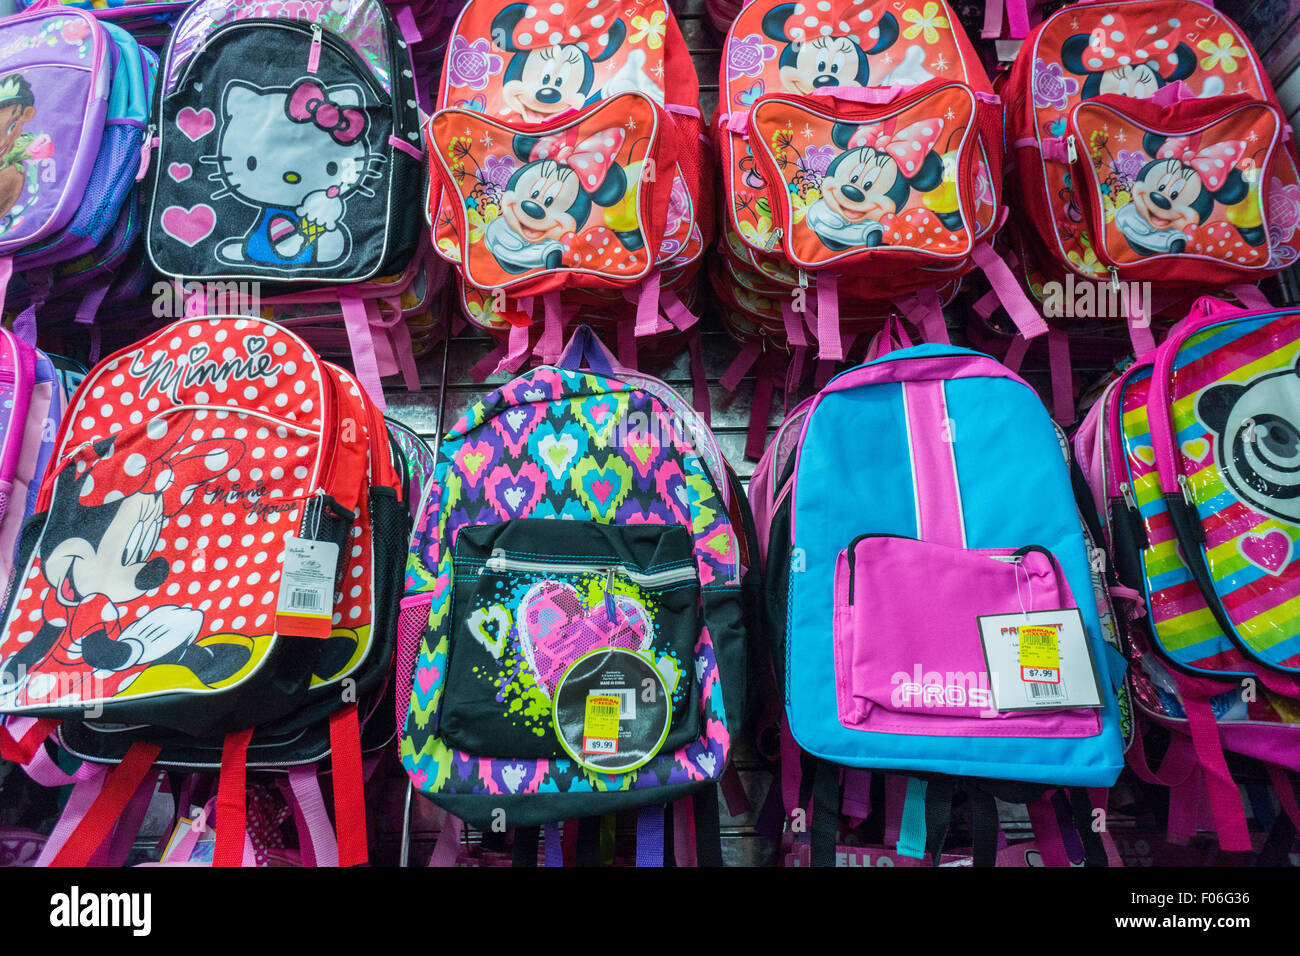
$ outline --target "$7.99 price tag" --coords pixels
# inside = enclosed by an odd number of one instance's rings
[[[1021,626],[1018,630],[1019,661],[1022,681],[1038,683],[1060,683],[1061,679],[1057,627],[1053,625],[1036,624]]]

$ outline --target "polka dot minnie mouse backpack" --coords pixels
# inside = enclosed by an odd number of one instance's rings
[[[711,167],[698,106],[698,82],[676,20],[664,0],[542,0],[504,4],[472,0],[461,13],[449,43],[437,110],[425,128],[431,166],[428,212],[436,250],[459,269],[465,314],[509,342],[502,366],[516,371],[533,350],[548,362],[560,355],[565,323],[580,311],[630,307],[636,338],[685,328],[695,320],[672,290],[691,276],[707,240],[701,230],[711,217],[701,205],[701,173]]]
[[[1026,38],[1005,89],[1007,131],[1028,226],[1039,236],[1036,259],[1047,275],[1111,283],[1139,355],[1153,349],[1151,302],[1129,283],[1153,283],[1153,292],[1170,303],[1164,313],[1179,319],[1199,294],[1220,295],[1225,288],[1251,308],[1268,306],[1253,284],[1291,265],[1297,258],[1300,191],[1294,138],[1263,66],[1243,31],[1222,13],[1194,0],[1075,3],[1050,16]]]
[[[176,323],[107,358],[85,378],[64,417],[33,517],[24,528],[0,634],[0,712],[8,716],[8,736],[31,740],[30,718],[38,718],[66,752],[126,779],[86,809],[67,853],[88,857],[101,842],[86,834],[117,815],[152,767],[221,772],[218,806],[218,863],[242,860],[245,771],[310,767],[332,755],[339,860],[360,863],[366,856],[360,756],[393,738],[392,704],[379,708],[389,679],[410,517],[382,415],[350,374],[324,362],[292,332],[257,318],[196,317]]]

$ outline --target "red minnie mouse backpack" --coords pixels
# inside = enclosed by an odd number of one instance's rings
[[[822,3],[758,0],[746,6],[728,32],[719,82],[721,97],[714,123],[725,176],[729,223],[756,268],[777,256],[795,270],[807,298],[808,332],[816,338],[822,359],[842,360],[840,315],[864,311],[860,304],[890,300],[931,338],[946,339],[937,289],[979,265],[987,272],[1012,315],[1028,335],[1046,330],[989,244],[1004,215],[1001,188],[1001,106],[957,17],[946,3],[874,0],[832,0]],[[793,327],[791,342],[805,333]]]
[[[1252,307],[1267,304],[1252,285],[1292,264],[1297,259],[1300,191],[1294,137],[1263,66],[1242,30],[1222,13],[1194,0],[1076,3],[1049,16],[1025,41],[1005,89],[1007,140],[1013,152],[1021,208],[1041,242],[1034,244],[1044,274],[1111,282],[1118,294],[1128,281],[1152,283],[1168,314],[1182,318],[1192,297],[1228,289]],[[1154,345],[1144,296],[1121,295],[1135,346],[1140,355]]]
[[[665,0],[565,0],[548,3],[470,1],[459,17],[449,43],[437,108],[425,129],[431,164],[428,212],[436,250],[459,270],[464,311],[475,323],[510,342],[503,366],[516,370],[534,348],[547,361],[559,356],[565,324],[580,312],[625,304],[637,338],[687,327],[693,320],[673,291],[691,278],[705,245],[710,213],[703,201],[700,177],[711,165],[698,106],[698,83],[677,23]]]
[[[62,423],[33,517],[24,528],[0,637],[0,711],[13,721],[41,717],[70,754],[143,782],[149,767],[222,771],[222,804],[241,807],[245,770],[308,766],[334,754],[336,808],[351,800],[339,823],[361,820],[344,859],[357,863],[365,854],[360,755],[392,738],[393,723],[368,725],[388,687],[409,518],[382,415],[351,375],[322,361],[294,333],[258,318],[195,317],[171,325],[106,359],[83,381]],[[241,860],[240,839],[243,809],[218,824],[219,847],[233,845],[234,862]],[[91,850],[98,843],[82,837],[71,852]]]

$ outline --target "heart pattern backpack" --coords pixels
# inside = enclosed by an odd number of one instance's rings
[[[1192,295],[1255,283],[1289,266],[1297,258],[1295,228],[1300,219],[1300,188],[1294,139],[1262,63],[1241,29],[1224,14],[1196,0],[1073,3],[1050,16],[1025,40],[1004,91],[1007,136],[1026,219],[1036,237],[1036,255],[1049,275],[1112,282],[1117,290],[1128,280],[1154,283],[1156,292],[1172,292],[1183,316]],[[1128,294],[1121,300],[1139,355],[1155,346],[1145,303]]]
[[[656,379],[619,368],[587,328],[581,328],[557,367],[542,366],[497,389],[471,408],[440,443],[433,489],[412,541],[402,627],[403,641],[416,637],[410,670],[399,673],[399,692],[408,702],[401,742],[402,761],[415,787],[459,819],[480,827],[528,827],[639,807],[647,816],[638,851],[663,858],[663,805],[698,792],[716,798],[713,787],[727,767],[744,708],[746,641],[740,591],[752,549],[743,530],[745,503],[709,430],[682,399]],[[709,819],[696,817],[697,835],[709,833]],[[713,802],[712,832],[717,839],[717,802]],[[578,371],[584,356],[594,370]]]
[[[356,0],[341,4],[250,5],[223,0],[204,0],[189,7],[177,23],[166,50],[145,160],[150,170],[149,206],[145,229],[149,260],[164,276],[323,285],[358,282],[402,271],[415,249],[419,231],[419,210],[403,198],[421,192],[424,169],[412,68],[406,45],[381,0]]]

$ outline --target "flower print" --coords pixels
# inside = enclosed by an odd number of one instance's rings
[[[484,181],[490,183],[499,188],[504,189],[515,170],[516,166],[514,159],[509,156],[490,155],[485,160],[482,172]]]
[[[463,172],[466,158],[471,156],[473,142],[470,136],[456,136],[451,139],[448,145],[448,155],[453,171]]]
[[[26,148],[27,159],[42,160],[51,157],[54,151],[54,145],[48,134],[42,133],[32,139]]]
[[[1035,108],[1051,108],[1064,111],[1067,107],[1069,98],[1079,91],[1079,81],[1073,77],[1065,76],[1061,63],[1048,63],[1038,57],[1034,64],[1032,80],[1033,101]],[[1063,133],[1064,122],[1060,121]]]
[[[755,77],[762,73],[765,62],[776,57],[776,49],[774,45],[765,42],[761,35],[754,33],[741,38],[731,37],[728,42],[727,57],[728,69],[740,75]]]
[[[808,208],[817,202],[820,198],[821,194],[819,190],[814,189],[812,190],[807,190],[801,194],[796,194],[793,198],[793,209],[794,211],[793,222],[798,223],[804,220]]]
[[[1064,119],[1059,119],[1052,122],[1049,127],[1050,134],[1057,137],[1061,137],[1065,135],[1068,122]]]
[[[903,12],[903,19],[912,25],[904,30],[904,39],[914,39],[923,33],[925,42],[931,44],[938,43],[938,29],[949,29],[948,20],[941,13],[941,9],[938,3],[932,2],[927,2],[922,12],[918,14],[915,9],[909,9]]]
[[[819,176],[823,176],[835,156],[835,150],[831,145],[823,146],[811,145],[805,148],[801,164],[802,168]]]
[[[1111,161],[1111,169],[1123,180],[1130,183],[1137,179],[1143,166],[1147,162],[1147,157],[1139,151],[1132,151],[1120,149],[1115,159]]]
[[[458,243],[453,239],[445,237],[438,240],[438,248],[447,258],[457,262],[461,260],[461,251]]]
[[[1277,176],[1271,178],[1268,202],[1268,220],[1270,224],[1270,236],[1275,227],[1278,231],[1277,243],[1287,241],[1300,225],[1300,185],[1293,183],[1285,186]]]
[[[1201,68],[1208,71],[1221,66],[1224,73],[1234,73],[1237,69],[1236,58],[1246,56],[1246,50],[1235,44],[1234,38],[1231,34],[1224,32],[1219,37],[1217,43],[1209,40],[1201,40],[1196,47],[1208,55],[1200,60]]]
[[[777,129],[772,136],[772,144],[774,152],[781,158],[784,158],[788,150],[792,148],[794,133],[792,128]]]
[[[668,213],[664,234],[671,235],[679,229],[682,221],[689,216],[690,200],[686,185],[680,176],[675,176],[669,198]]]
[[[453,34],[447,54],[448,79],[453,86],[465,86],[476,90],[485,88],[491,76],[499,72],[503,66],[503,59],[500,55],[493,53],[489,41],[485,38],[477,38],[471,43],[459,34]]]
[[[633,17],[631,23],[635,32],[629,38],[632,43],[640,42],[643,38],[650,49],[658,49],[662,46],[664,37],[666,33],[666,13],[662,10],[656,10],[647,21],[645,17],[638,15]]]

